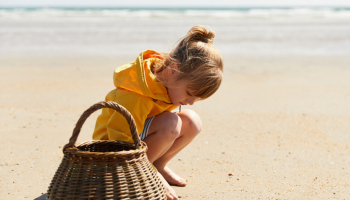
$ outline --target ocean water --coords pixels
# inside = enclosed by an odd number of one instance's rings
[[[318,18],[341,19],[350,19],[350,8],[344,7],[273,7],[231,8],[59,8],[34,8],[0,8],[0,18],[11,19],[45,19],[49,18],[54,19],[61,19],[65,18],[76,19],[128,19],[151,18],[186,19],[190,18],[229,19],[257,19],[296,18]]]
[[[205,25],[215,31],[216,35],[214,44],[223,54],[250,55],[336,55],[346,56],[350,54],[350,8],[310,7],[295,7],[291,8],[0,8],[0,56],[27,55],[136,55],[144,49],[153,49],[166,52],[170,50],[179,39],[194,25]]]

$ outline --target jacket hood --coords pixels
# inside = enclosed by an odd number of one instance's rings
[[[122,66],[116,69],[113,76],[114,84],[117,88],[121,88],[135,93],[165,102],[171,104],[171,101],[168,95],[167,90],[163,84],[157,81],[156,77],[151,71],[151,67],[154,62],[161,62],[161,58],[160,53],[152,50],[146,50],[137,57],[136,61]]]

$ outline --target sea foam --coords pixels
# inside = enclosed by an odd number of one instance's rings
[[[54,18],[62,19],[66,18],[81,19],[120,19],[129,18],[136,19],[155,18],[178,19],[190,18],[199,19],[207,18],[214,19],[277,19],[300,18],[315,18],[338,19],[350,19],[350,8],[304,7],[298,7],[294,8],[289,8],[0,8],[0,19],[43,19]]]

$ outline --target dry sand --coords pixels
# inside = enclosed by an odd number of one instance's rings
[[[225,56],[224,84],[213,97],[188,108],[195,110],[202,117],[203,129],[199,136],[185,149],[173,159],[169,165],[176,172],[188,180],[188,186],[183,188],[176,187],[177,194],[184,199],[336,199],[350,199],[350,57],[305,56],[279,57]],[[0,59],[0,145],[0,199],[44,199],[49,184],[62,158],[62,146],[67,143],[76,121],[83,111],[94,103],[103,100],[106,93],[113,89],[112,76],[114,68],[121,64],[134,60],[134,57],[126,58],[100,57],[37,57],[8,57]],[[83,128],[79,141],[90,140],[97,113],[92,115]]]

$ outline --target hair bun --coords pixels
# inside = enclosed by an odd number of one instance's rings
[[[214,39],[215,35],[214,31],[210,30],[208,31],[205,27],[201,26],[193,26],[188,32],[183,42],[186,43],[186,42],[197,41],[212,44]]]

